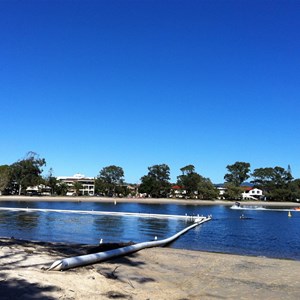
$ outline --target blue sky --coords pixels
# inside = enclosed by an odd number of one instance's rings
[[[28,151],[34,151],[47,160],[46,172],[52,167],[56,176],[67,176],[79,172],[88,176],[96,176],[103,167],[114,164],[123,168],[126,182],[137,183],[151,165],[165,163],[170,166],[172,181],[176,181],[182,167],[193,163],[197,172],[216,183],[223,182],[226,166],[237,161],[250,162],[252,172],[255,168],[280,166],[286,168],[290,165],[295,178],[300,178],[300,124],[299,120],[300,80],[300,1],[245,1],[163,1],[146,0],[134,1],[2,1],[0,3],[0,74],[1,130],[0,164],[10,164],[24,157]]]

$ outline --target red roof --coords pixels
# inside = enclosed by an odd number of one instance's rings
[[[172,189],[177,190],[182,189],[182,187],[178,185],[174,185],[173,187],[172,185]]]
[[[253,189],[252,187],[244,186],[242,186],[242,189],[246,191],[249,191]]]

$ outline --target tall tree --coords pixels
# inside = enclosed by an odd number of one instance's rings
[[[182,187],[183,190],[185,190],[187,196],[191,198],[206,199],[213,199],[217,197],[218,195],[216,188],[213,185],[209,179],[202,176],[195,172],[195,167],[192,165],[188,165],[180,169],[182,173],[182,175],[178,176],[177,179],[177,184]]]
[[[292,181],[289,185],[290,196],[290,200],[298,202],[300,201],[300,179],[296,179]]]
[[[189,165],[180,169],[182,173],[182,175],[178,176],[177,179],[177,184],[183,188],[186,192],[186,195],[189,197],[194,198],[198,190],[198,185],[200,181],[200,176],[199,174],[195,172],[195,168],[193,165]]]
[[[101,170],[100,171],[95,183],[96,187],[96,192],[111,196],[115,194],[116,190],[117,187],[124,184],[124,172],[122,168],[118,166],[112,165],[105,167]]]
[[[241,187],[236,185],[232,183],[225,183],[226,192],[223,195],[224,198],[230,200],[240,200],[241,196],[241,195],[243,191]]]
[[[56,191],[57,195],[64,196],[67,194],[69,186],[68,188],[68,185],[64,182],[58,182],[56,187]]]
[[[287,171],[292,177],[292,170],[290,165],[288,165]]]
[[[252,176],[253,178],[252,183],[259,187],[267,189],[276,187],[279,188],[283,188],[287,186],[293,179],[293,178],[290,172],[285,170],[284,168],[276,166],[275,168],[268,167],[266,168],[258,168],[253,171]]]
[[[78,181],[75,181],[73,185],[75,192],[76,196],[79,196],[81,192],[81,190],[83,187],[82,183]]]
[[[256,186],[264,190],[264,193],[267,198],[271,200],[278,200],[282,201],[286,200],[286,201],[291,199],[293,193],[291,189],[291,183],[293,178],[290,172],[281,167],[275,166],[277,167],[258,168],[253,171],[252,175],[253,179],[251,182]]]
[[[276,166],[274,169],[273,174],[273,180],[276,186],[283,188],[287,187],[287,186],[293,179],[293,178],[290,171],[284,169],[284,168]]]
[[[226,182],[232,184],[237,187],[238,187],[246,180],[250,177],[249,172],[250,174],[250,164],[245,162],[236,162],[232,165],[227,165],[227,167],[226,167],[229,172],[230,173],[225,174],[224,178]]]
[[[53,176],[53,170],[54,169],[50,168],[47,176],[45,179],[45,184],[51,188],[51,193],[52,195],[56,193],[57,191],[58,183],[57,178]]]
[[[42,180],[41,174],[43,170],[42,169],[43,166],[47,164],[44,158],[40,158],[39,155],[33,152],[29,152],[25,158],[11,165],[11,178],[19,187],[19,192],[18,190],[19,195],[29,186],[33,186],[39,184]]]
[[[217,189],[213,184],[209,178],[206,178],[200,175],[200,179],[198,183],[198,198],[201,199],[208,200],[215,199],[218,197],[219,193]]]
[[[195,172],[195,168],[194,165],[188,165],[180,169],[181,173],[182,171],[182,175],[187,175],[191,174]]]
[[[170,169],[168,165],[164,164],[159,164],[161,165],[154,165],[150,167],[148,167],[148,174],[142,177],[141,179],[141,183],[139,188],[139,192],[142,193],[146,193],[152,197],[156,198],[165,197],[166,197],[169,191],[170,187]]]
[[[4,165],[0,166],[0,196],[7,187],[10,181],[10,167],[7,165]]]

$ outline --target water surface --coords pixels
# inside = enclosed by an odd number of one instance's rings
[[[170,247],[194,250],[200,250],[248,255],[295,259],[300,260],[300,212],[292,212],[292,217],[288,217],[288,211],[252,210],[243,211],[233,210],[226,206],[218,205],[212,206],[161,204],[121,203],[116,204],[112,203],[76,202],[17,202],[8,201],[0,203],[1,207],[8,207],[73,210],[131,212],[176,215],[207,215],[212,214],[213,220],[203,224],[188,232],[172,243]],[[138,217],[85,214],[74,213],[15,211],[2,211],[0,213],[0,236],[33,240],[75,243],[97,244],[101,238],[106,242],[132,241],[139,242],[153,240],[156,235],[158,239],[167,238],[191,224],[190,221],[175,219],[142,218]],[[240,219],[241,214],[245,215],[248,219]]]

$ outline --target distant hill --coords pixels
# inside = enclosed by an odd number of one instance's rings
[[[240,185],[242,186],[253,187],[254,185],[252,183],[248,182],[244,182]],[[224,187],[225,183],[217,183],[219,184],[214,184],[215,187]]]
[[[242,186],[247,186],[252,187],[255,185],[249,182],[245,182],[240,185]]]

